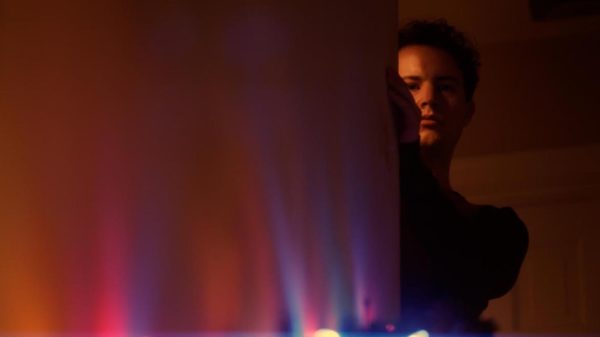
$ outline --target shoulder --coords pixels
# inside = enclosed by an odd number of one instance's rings
[[[489,222],[501,223],[508,224],[513,224],[525,228],[525,225],[514,209],[510,207],[499,207],[491,205],[476,205],[475,219],[476,221]]]
[[[509,207],[499,207],[491,205],[474,205],[477,209],[477,215],[484,218],[500,218],[505,220],[514,221],[521,221],[521,220],[513,208]]]
[[[514,209],[510,207],[501,207],[485,204],[473,204],[466,200],[463,196],[456,192],[452,192],[454,203],[461,213],[469,219],[471,223],[481,231],[487,232],[492,235],[497,235],[501,237],[509,236],[515,241],[520,242],[522,246],[527,246],[529,237],[527,229],[525,224]]]
[[[495,221],[517,223],[523,223],[512,207],[498,207],[493,205],[483,204],[476,204],[472,203],[459,193],[455,191],[450,191],[449,197],[462,214],[472,219],[477,222],[482,221]]]
[[[497,240],[508,243],[519,252],[517,255],[524,255],[527,250],[529,243],[529,234],[526,225],[512,207],[498,207],[490,205],[480,205],[474,218],[475,225],[486,231]]]

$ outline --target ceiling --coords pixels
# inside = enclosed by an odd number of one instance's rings
[[[451,1],[437,0],[406,1],[401,0],[398,3],[398,14],[400,23],[415,18],[431,18],[444,17],[452,24],[467,32],[478,44],[485,44],[519,40],[542,39],[594,32],[600,32],[600,15],[583,16],[542,22],[538,21],[534,22],[531,18],[529,7],[529,1],[525,0],[482,1],[478,0],[455,0]],[[595,9],[594,1],[588,1]]]

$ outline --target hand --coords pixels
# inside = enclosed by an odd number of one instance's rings
[[[399,143],[408,143],[418,141],[419,137],[419,129],[421,114],[420,110],[416,104],[405,82],[401,79],[396,70],[390,67],[386,69],[387,90],[388,98],[393,119],[397,139]]]

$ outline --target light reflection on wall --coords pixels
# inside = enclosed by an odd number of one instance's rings
[[[375,318],[389,319],[397,313],[397,230],[393,170],[385,167],[381,140],[385,117],[383,68],[393,57],[395,1],[369,5],[341,3],[320,6],[290,2],[285,5],[274,2],[211,4],[187,1],[122,4],[118,1],[92,2],[4,1],[1,36],[1,108],[0,223],[0,332],[130,332],[220,330],[258,330],[338,328],[351,316],[367,324],[363,298],[372,299]]]

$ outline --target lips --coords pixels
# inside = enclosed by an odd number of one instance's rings
[[[421,119],[420,125],[423,127],[438,127],[442,124],[440,120],[436,118],[426,117]]]

